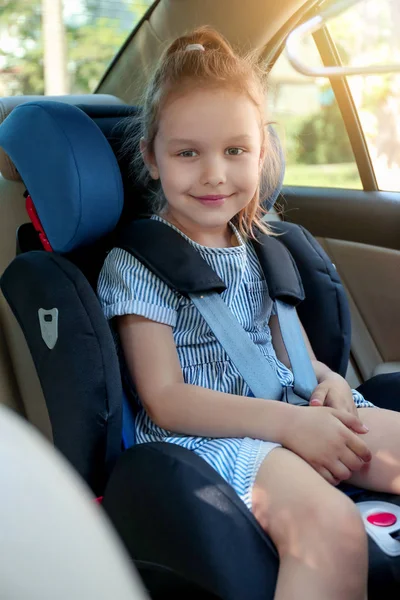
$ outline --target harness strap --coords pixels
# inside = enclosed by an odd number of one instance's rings
[[[223,292],[227,286],[201,256],[198,251],[175,230],[162,222],[150,219],[142,219],[133,221],[120,232],[115,245],[130,253],[172,289],[187,297],[191,293],[210,291]]]
[[[292,306],[296,306],[304,300],[305,296],[301,278],[295,262],[291,254],[284,244],[280,242],[278,236],[272,236],[257,231],[257,239],[252,242],[267,283],[270,297],[275,301],[279,299],[283,302]]]

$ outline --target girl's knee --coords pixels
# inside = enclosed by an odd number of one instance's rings
[[[300,555],[304,553],[315,556],[320,552],[322,556],[331,557],[334,562],[340,562],[344,569],[346,558],[351,565],[356,559],[353,554],[360,554],[365,560],[367,544],[365,529],[358,510],[352,501],[340,491],[329,484],[299,457],[284,449],[277,449],[268,456],[261,466],[253,489],[252,510],[257,520],[275,544],[281,557],[287,553]]]
[[[335,490],[339,493],[339,497],[335,494],[327,506],[319,506],[319,524],[327,530],[331,536],[341,544],[343,543],[349,551],[359,552],[362,547],[367,547],[367,534],[359,511],[354,503],[344,494]]]
[[[308,546],[319,547],[329,549],[329,553],[341,553],[342,557],[346,556],[348,560],[366,550],[367,542],[365,529],[360,515],[354,503],[333,487],[321,495],[317,491],[297,494],[293,491],[293,496],[284,503],[264,505],[262,501],[262,495],[255,494],[253,502],[253,513],[263,528],[270,536],[276,545],[281,556],[294,548],[300,549]]]

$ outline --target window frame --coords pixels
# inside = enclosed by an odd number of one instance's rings
[[[372,161],[354,100],[346,77],[335,77],[329,79],[337,103],[342,117],[353,152],[355,161],[357,166],[364,191],[379,191],[378,185]],[[330,34],[328,28],[324,26],[313,34],[314,41],[324,66],[342,66],[341,60],[333,39]]]
[[[369,152],[368,145],[350,87],[346,77],[334,77],[328,78],[344,123],[347,134],[353,153],[363,191],[382,192],[378,184],[372,159]],[[271,71],[284,50],[287,37],[292,31],[302,23],[318,15],[323,7],[324,0],[316,5],[314,4],[305,11],[301,11],[300,20],[296,14],[275,37],[272,44],[267,44],[261,57],[269,56],[269,63],[268,70]],[[343,66],[339,53],[327,26],[326,25],[312,34],[319,55],[324,66]],[[278,47],[275,39],[281,39]],[[338,188],[326,188],[330,189],[340,189]],[[290,187],[296,187],[291,184]]]
[[[153,0],[152,4],[148,8],[129,34],[123,44],[115,55],[111,62],[98,83],[93,93],[101,93],[100,89],[103,83],[106,79],[116,64],[122,56],[129,45],[132,39],[141,27],[145,21],[149,19],[151,15],[161,1],[162,0]]]

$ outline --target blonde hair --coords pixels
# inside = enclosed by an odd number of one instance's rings
[[[230,88],[249,97],[259,111],[264,153],[263,165],[259,185],[251,201],[234,217],[233,221],[242,236],[255,238],[255,227],[265,233],[272,233],[262,218],[267,212],[261,204],[260,199],[269,198],[278,185],[282,167],[280,154],[264,116],[266,99],[267,83],[266,73],[258,65],[256,53],[250,53],[243,57],[236,54],[226,39],[212,28],[204,26],[196,29],[192,32],[175,40],[164,52],[146,90],[140,121],[139,132],[137,128],[137,117],[134,125],[137,133],[127,137],[123,150],[131,153],[134,148],[133,165],[141,183],[147,186],[152,181],[138,148],[139,138],[144,138],[148,152],[154,154],[154,143],[163,106],[171,95],[179,94],[198,86],[210,85],[216,87]],[[153,212],[160,212],[165,205],[165,200],[160,181],[154,191],[151,206]],[[200,44],[205,49],[187,49],[187,45]]]

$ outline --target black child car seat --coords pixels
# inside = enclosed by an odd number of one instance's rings
[[[183,448],[161,442],[131,446],[133,411],[124,395],[118,360],[111,333],[93,290],[107,250],[115,245],[124,226],[143,212],[145,191],[139,187],[129,169],[128,158],[119,154],[126,116],[135,116],[137,109],[126,106],[75,107],[50,101],[27,103],[16,108],[0,127],[0,144],[15,164],[27,188],[27,206],[32,221],[18,230],[18,254],[1,277],[1,288],[25,335],[44,393],[56,446],[69,460],[97,495],[104,495],[103,504],[139,570],[153,598],[187,597],[219,597],[228,600],[262,600],[273,598],[278,567],[277,553],[268,537],[229,485],[199,457]],[[345,294],[332,263],[313,237],[301,227],[278,222],[275,227],[286,234],[280,238],[295,258],[307,297],[299,307],[299,314],[319,359],[344,376],[350,353],[350,320]],[[385,510],[399,520],[384,529],[372,525],[369,538],[371,559],[369,598],[398,598],[400,575],[400,499],[353,489],[356,501],[391,500],[395,504]],[[376,404],[381,396],[395,407],[396,395],[391,378],[384,379],[364,385],[363,394]],[[382,512],[378,505],[370,505],[368,514]],[[272,204],[279,191],[268,201]]]

